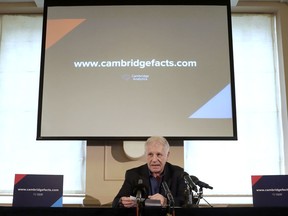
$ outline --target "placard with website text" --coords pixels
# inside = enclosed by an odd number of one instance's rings
[[[14,188],[13,197],[13,206],[22,207],[62,207],[63,199],[63,175],[45,175],[23,174],[15,174]]]
[[[258,176],[254,175],[253,177],[252,175],[252,186],[253,202],[253,206],[256,207],[288,207],[288,175],[272,175]]]

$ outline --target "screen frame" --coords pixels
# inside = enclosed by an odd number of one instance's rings
[[[44,3],[42,38],[41,57],[40,71],[39,88],[38,109],[37,128],[37,132],[36,139],[39,140],[130,140],[141,141],[145,140],[150,136],[123,136],[119,137],[95,136],[43,136],[41,128],[42,122],[42,109],[44,77],[45,49],[46,38],[47,16],[48,8],[52,7],[65,6],[108,6],[131,5],[135,5],[139,6],[144,5],[205,5],[226,6],[227,10],[228,39],[229,47],[230,74],[231,94],[232,116],[233,132],[233,136],[185,136],[181,137],[177,136],[164,136],[170,140],[237,140],[237,131],[236,108],[235,88],[234,73],[232,34],[231,7],[230,0],[218,0],[220,1],[202,0],[191,1],[183,0],[179,0],[167,3],[167,1],[155,0],[157,1],[143,1],[139,0],[135,1],[128,0],[124,1],[118,1],[110,0],[106,1],[102,0],[96,2],[92,0],[77,0],[65,1],[49,0],[45,0]]]

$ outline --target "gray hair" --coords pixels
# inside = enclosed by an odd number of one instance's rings
[[[157,143],[161,144],[164,148],[165,152],[168,153],[170,149],[170,146],[167,140],[165,140],[167,139],[161,136],[153,136],[149,138],[148,138],[145,143],[145,152],[146,150],[148,145],[152,144],[153,143]]]

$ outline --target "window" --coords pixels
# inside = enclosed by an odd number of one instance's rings
[[[277,64],[277,56],[275,34],[275,16],[270,14],[234,14],[232,18],[233,30],[234,56],[238,130],[238,141],[185,141],[185,171],[212,185],[214,190],[204,189],[205,200],[214,203],[213,197],[221,198],[214,202],[227,203],[232,202],[230,198],[234,196],[249,197],[242,202],[252,202],[251,175],[284,174],[282,127],[279,75]],[[41,41],[42,15],[2,15],[0,19],[0,165],[0,194],[12,194],[15,173],[64,174],[64,194],[78,194],[85,193],[85,157],[86,147],[85,142],[79,141],[68,142],[64,141],[36,141],[36,129]],[[229,200],[224,199],[229,196]]]
[[[85,194],[85,169],[86,143],[83,141],[36,141],[36,133],[38,101],[38,93],[40,62],[42,23],[42,15],[4,15],[0,17],[0,114],[0,194],[11,194],[13,190],[14,176],[16,173],[25,174],[64,174],[64,194]]]
[[[228,196],[239,195],[247,198],[243,203],[252,203],[251,196],[252,192],[251,175],[275,175],[284,173],[283,150],[281,110],[280,109],[280,89],[278,76],[275,33],[275,19],[274,15],[266,14],[253,15],[245,14],[235,14],[232,18],[235,73],[237,113],[238,137],[238,141],[185,141],[185,170],[189,173],[210,184],[215,189],[203,191],[207,196],[212,195],[206,201],[213,200],[213,196],[222,196],[217,202],[227,203],[231,202],[231,197],[224,201],[223,197]]]

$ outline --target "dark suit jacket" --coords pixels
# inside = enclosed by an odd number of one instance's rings
[[[149,195],[150,189],[149,172],[148,165],[146,164],[141,166],[127,170],[125,175],[125,179],[123,185],[114,199],[111,207],[119,207],[119,201],[122,196],[126,196],[135,195],[135,189],[139,183],[138,184],[139,179],[143,179],[143,183],[148,190],[146,195]],[[183,177],[184,169],[178,166],[167,163],[165,164],[163,181],[167,181],[166,182],[174,198],[175,206],[182,206],[184,203],[184,197],[185,183]],[[165,197],[165,192],[161,186],[160,193]]]

